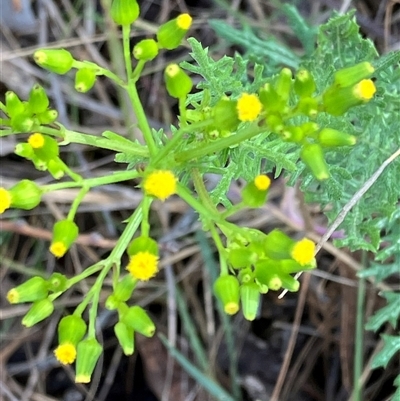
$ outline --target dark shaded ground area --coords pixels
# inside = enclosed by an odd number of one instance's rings
[[[57,340],[55,334],[58,321],[64,311],[78,304],[88,287],[83,286],[59,300],[53,317],[29,330],[21,328],[20,319],[27,309],[24,305],[10,307],[4,298],[7,290],[21,281],[31,269],[39,269],[49,274],[56,270],[71,276],[109,253],[122,228],[120,222],[128,217],[140,199],[140,190],[120,184],[96,191],[86,198],[79,211],[77,222],[85,236],[68,256],[58,261],[48,255],[47,248],[53,222],[66,212],[77,191],[70,190],[48,195],[40,207],[29,213],[5,213],[1,221],[1,303],[0,400],[65,401],[102,401],[211,400],[168,355],[158,337],[151,339],[137,338],[137,352],[130,358],[123,356],[113,333],[114,313],[102,310],[99,314],[99,325],[105,352],[89,386],[74,385],[72,369],[60,367],[52,355]],[[289,368],[285,370],[280,400],[303,401],[347,401],[351,396],[357,285],[355,271],[359,263],[359,255],[336,249],[331,246],[319,254],[318,272],[304,280],[301,291],[278,300],[278,294],[266,294],[258,319],[251,324],[238,317],[232,320],[239,360],[237,379],[243,391],[243,401],[269,400],[281,371],[286,351],[294,343],[294,352]],[[77,58],[87,59],[119,69],[123,66],[114,63],[113,44],[116,34],[104,20],[101,3],[97,1],[47,0],[37,1],[1,0],[0,11],[2,20],[0,90],[2,98],[7,90],[13,90],[25,99],[32,85],[37,81],[49,89],[54,107],[59,111],[60,122],[79,131],[98,134],[107,129],[128,134],[123,122],[126,112],[131,125],[134,120],[116,91],[108,82],[102,80],[90,94],[77,94],[73,89],[72,79],[50,75],[37,67],[30,57],[34,50],[49,43],[71,50]],[[196,238],[199,227],[196,217],[181,201],[174,199],[154,209],[155,226],[160,227],[154,234],[163,243],[162,273],[148,285],[139,287],[135,292],[133,302],[142,304],[150,311],[162,333],[172,336],[174,318],[179,320],[175,332],[178,346],[189,359],[193,357],[188,340],[175,311],[173,286],[178,285],[208,353],[210,369],[220,384],[230,389],[229,358],[221,324],[209,304],[211,290],[204,285],[205,270],[202,250]],[[291,0],[313,24],[324,23],[333,9],[344,11],[356,6],[358,20],[364,34],[373,40],[381,53],[400,49],[399,1]],[[190,12],[196,20],[191,34],[208,46],[216,57],[238,50],[217,37],[206,22],[211,18],[222,18],[234,24],[234,19],[220,1],[146,1],[141,2],[142,18],[132,38],[133,42],[155,32],[156,26],[181,12]],[[154,127],[167,127],[175,121],[176,105],[166,94],[162,81],[163,69],[168,62],[188,58],[187,48],[183,47],[160,57],[147,68],[140,84],[141,97]],[[286,218],[288,205],[298,205],[298,194],[278,180],[273,184],[268,207],[237,216],[237,221],[267,231],[275,227],[284,228],[295,237],[302,234],[300,223],[305,207],[291,206],[298,220],[290,221]],[[278,9],[279,1],[247,0],[229,2],[231,7],[245,15],[249,24],[278,37],[294,48],[299,45]],[[113,164],[113,154],[82,146],[65,147],[63,157],[85,176],[99,176],[126,166]],[[10,184],[22,178],[46,180],[42,174],[13,154],[15,137],[7,137],[0,141],[0,183]],[[386,370],[364,370],[365,401],[384,401],[390,395],[399,364],[393,360]],[[378,336],[365,332],[365,361],[381,346]],[[368,315],[382,305],[376,289],[370,286],[366,308]],[[307,216],[320,226],[327,224],[317,207],[307,207]],[[298,335],[291,339],[293,321],[299,321]],[[104,289],[103,300],[107,297],[109,287]]]

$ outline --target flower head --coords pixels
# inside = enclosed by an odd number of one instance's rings
[[[35,133],[31,135],[30,135],[28,139],[28,143],[30,144],[33,149],[39,149],[43,147],[45,143],[45,139],[43,135],[40,133]]]
[[[354,86],[353,90],[353,94],[358,98],[365,101],[371,100],[376,91],[376,87],[371,79],[364,79]]]
[[[11,207],[12,198],[11,195],[9,191],[2,187],[0,187],[0,214],[4,213],[5,210]]]
[[[71,343],[67,342],[68,343],[61,344],[54,350],[54,354],[57,360],[62,364],[66,365],[71,364],[75,361],[76,357],[76,350],[75,346]]]
[[[65,244],[61,241],[58,241],[51,244],[49,249],[52,254],[56,257],[59,258],[65,255],[67,248]]]
[[[185,13],[180,15],[177,18],[177,26],[182,29],[185,30],[189,30],[189,29],[191,26],[192,22],[192,18],[189,14]]]
[[[150,252],[144,251],[146,252],[139,252],[132,256],[128,265],[126,269],[130,272],[133,277],[140,280],[147,281],[154,276],[155,276],[158,271],[158,257]]]
[[[254,121],[260,114],[262,109],[262,105],[257,95],[253,94],[243,93],[237,102],[237,106],[238,116],[239,120],[244,121]]]
[[[265,175],[259,175],[255,177],[254,182],[255,185],[257,189],[261,191],[265,191],[269,188],[271,181],[269,177]]]
[[[302,266],[310,264],[313,261],[315,252],[315,243],[308,238],[304,238],[298,242],[292,247],[291,254],[292,258]]]
[[[163,201],[176,192],[176,185],[177,179],[174,174],[170,171],[166,170],[156,170],[151,173],[145,178],[143,187],[146,194],[153,196]]]

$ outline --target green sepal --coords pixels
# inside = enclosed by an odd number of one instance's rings
[[[27,313],[23,318],[21,323],[26,327],[31,327],[50,316],[54,312],[54,307],[53,302],[46,298],[34,302],[31,307]]]
[[[49,277],[47,281],[48,283],[48,287],[49,291],[56,292],[64,292],[68,287],[68,280],[66,276],[60,273],[55,272]]]
[[[172,50],[178,47],[181,43],[189,28],[188,26],[187,29],[180,26],[179,19],[186,18],[190,27],[191,21],[191,17],[187,14],[182,14],[176,18],[166,22],[160,26],[156,34],[158,43],[160,48]]]
[[[278,260],[283,259],[287,259],[291,257],[290,250],[295,243],[295,241],[281,231],[277,229],[275,229],[265,236],[263,243],[265,255],[269,258]]]
[[[334,84],[340,87],[345,87],[352,86],[364,79],[371,77],[371,76],[375,70],[370,62],[365,61],[357,64],[353,66],[341,69],[335,72],[334,77]]]
[[[318,141],[321,146],[326,147],[351,146],[356,143],[356,137],[347,133],[330,128],[323,128],[318,135]]]
[[[136,0],[113,0],[110,10],[110,15],[114,22],[119,25],[129,25],[136,21],[140,13],[140,9],[138,4]]]
[[[24,179],[19,182],[15,185],[9,190],[11,195],[11,206],[15,208],[26,210],[30,210],[38,206],[41,200],[42,195],[42,191],[40,187],[34,182],[28,179]]]
[[[134,278],[131,274],[126,274],[123,278],[119,280],[115,287],[113,294],[118,301],[127,302],[125,301],[129,300],[136,285],[138,281],[138,280]]]
[[[132,240],[127,249],[128,256],[132,256],[140,252],[148,252],[153,255],[157,256],[159,255],[158,246],[157,242],[153,239],[149,237],[145,236],[141,236]]]
[[[301,69],[296,74],[293,87],[295,92],[300,98],[309,97],[314,93],[316,89],[316,85],[313,77],[309,71],[307,70]]]
[[[74,315],[69,315],[62,318],[59,323],[58,328],[58,340],[59,344],[70,343],[76,346],[81,341],[85,334],[87,329],[87,325],[85,321],[80,316]]]
[[[45,112],[49,106],[49,99],[44,88],[38,84],[35,84],[32,88],[29,95],[28,103],[28,107],[31,112],[37,114]]]
[[[153,39],[143,39],[134,46],[133,51],[133,55],[135,59],[145,61],[150,61],[154,59],[158,54],[159,50],[157,42]]]
[[[252,321],[256,318],[259,306],[260,300],[260,293],[258,285],[253,282],[253,283],[242,284],[240,288],[240,294],[242,309],[242,313],[246,320]]]
[[[185,98],[189,94],[192,89],[193,85],[191,78],[176,64],[171,64],[166,67],[164,73],[164,77],[167,91],[170,96],[178,99],[181,98]]]
[[[310,170],[315,178],[321,181],[330,178],[329,170],[328,166],[325,160],[322,148],[319,144],[306,144],[302,147],[300,155],[301,159]]]
[[[96,72],[94,69],[85,67],[77,70],[75,76],[75,90],[81,93],[85,93],[89,91],[94,85],[96,81]]]
[[[214,288],[214,292],[217,297],[222,303],[225,313],[232,315],[236,313],[239,309],[240,288],[238,279],[232,275],[221,275],[215,280],[213,288]]]
[[[7,296],[7,300],[12,304],[28,302],[32,302],[46,298],[48,295],[48,283],[44,278],[37,276],[31,278],[25,282],[16,287],[15,287],[8,291]]]
[[[93,372],[99,358],[103,350],[102,346],[99,343],[95,338],[88,338],[78,343],[77,347],[76,370],[75,383],[89,383]]]
[[[134,331],[133,329],[122,322],[117,322],[115,326],[114,327],[114,331],[120,345],[124,353],[124,354],[128,356],[133,354],[134,352]]]
[[[126,312],[122,314],[120,321],[121,321],[136,332],[137,332],[147,337],[152,337],[154,334],[156,329],[154,323],[149,316],[145,310],[139,306],[136,305],[129,308]]]
[[[64,49],[39,49],[34,53],[33,57],[36,63],[43,68],[60,75],[66,74],[72,67],[74,60],[70,52]]]

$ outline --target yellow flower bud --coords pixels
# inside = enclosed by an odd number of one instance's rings
[[[238,312],[239,308],[239,298],[240,296],[239,283],[236,277],[232,275],[223,275],[218,277],[214,284],[214,292],[217,297],[222,303],[225,313],[232,315]]]
[[[62,75],[67,73],[72,67],[74,60],[70,52],[64,49],[40,49],[35,52],[33,56],[35,62],[40,66],[52,72]]]
[[[96,81],[96,73],[94,69],[90,68],[80,68],[82,69],[78,69],[75,75],[75,88],[78,92],[85,93],[89,91],[94,85]]]
[[[56,222],[53,228],[53,235],[52,242],[50,246],[50,252],[58,258],[63,256],[77,238],[79,234],[79,230],[77,225],[72,221],[67,219]]]
[[[176,64],[171,64],[166,67],[164,74],[164,78],[166,86],[167,91],[170,96],[178,99],[181,98],[185,98],[189,94],[192,89],[193,85],[191,78]]]
[[[157,32],[157,40],[160,47],[170,50],[177,48],[180,44],[182,40],[191,26],[192,22],[192,17],[188,14],[181,14],[176,18],[169,21],[165,23],[160,26]]]
[[[0,187],[0,214],[4,213],[4,211],[10,208],[12,200],[12,197],[9,191],[2,187]]]
[[[39,276],[35,276],[28,280],[22,284],[16,287],[11,289],[7,294],[7,300],[12,304],[27,302],[31,302],[44,299],[48,296],[48,284],[46,280]]]
[[[11,206],[20,209],[26,210],[30,210],[38,206],[41,200],[42,195],[42,191],[38,185],[35,182],[25,179],[19,182],[11,188],[10,188],[9,192],[11,196]]]
[[[338,70],[334,75],[334,84],[341,87],[345,87],[354,85],[361,80],[368,78],[372,75],[375,70],[373,66],[372,66],[370,62],[362,62],[352,66]]]
[[[259,306],[260,298],[260,294],[259,287],[254,283],[249,283],[245,284],[242,284],[240,288],[240,294],[242,309],[242,313],[246,320],[252,321],[256,318]]]
[[[169,196],[173,195],[176,191],[176,185],[177,179],[173,173],[168,170],[156,170],[151,172],[146,176],[144,180],[143,185],[144,190],[147,195],[153,196],[161,200],[161,201],[165,201]]]
[[[294,260],[302,266],[308,265],[314,263],[315,246],[314,242],[307,238],[303,238],[303,239],[299,241],[294,244],[291,250],[291,255]]]
[[[95,338],[88,338],[78,343],[77,349],[76,366],[76,370],[75,383],[89,383],[93,372],[99,358],[103,350],[102,346],[98,342]]]

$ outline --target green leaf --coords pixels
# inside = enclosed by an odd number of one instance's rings
[[[382,338],[384,342],[384,346],[380,352],[375,355],[372,362],[371,367],[374,369],[381,367],[385,368],[390,360],[400,349],[400,336],[394,336],[390,335],[382,334]]]
[[[387,302],[386,306],[380,309],[371,317],[366,325],[366,329],[376,331],[384,324],[388,322],[395,328],[400,315],[400,295],[399,293],[387,291],[388,292],[382,292],[381,296],[382,295],[386,298]]]

